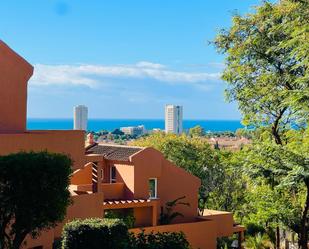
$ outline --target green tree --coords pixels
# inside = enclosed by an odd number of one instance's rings
[[[260,182],[267,183],[277,195],[273,200],[269,200],[274,209],[273,210],[277,215],[278,219],[299,235],[299,242],[300,246],[305,245],[304,241],[308,241],[308,220],[309,198],[309,148],[308,144],[309,134],[308,127],[306,131],[290,131],[294,135],[287,134],[289,142],[285,145],[278,145],[270,141],[265,141],[257,142],[247,153],[247,157],[246,162],[248,171],[258,183]],[[276,200],[282,200],[280,205],[275,206]],[[265,209],[265,204],[260,207]]]
[[[236,100],[244,117],[243,122],[247,125],[263,126],[269,125],[277,144],[282,144],[282,134],[292,120],[296,123],[308,118],[309,94],[308,84],[309,30],[308,26],[309,14],[309,1],[283,0],[275,4],[266,2],[261,6],[256,8],[256,12],[243,17],[238,15],[233,16],[233,24],[230,29],[221,31],[215,40],[215,44],[220,52],[226,54],[226,67],[221,78],[229,84],[226,92],[227,98],[231,101]],[[307,107],[307,111],[299,107],[300,102],[302,107]],[[305,44],[298,48],[299,43]]]
[[[215,151],[218,162],[221,181],[217,188],[212,191],[209,196],[208,203],[207,207],[211,209],[229,211],[234,213],[234,217],[238,222],[242,223],[243,218],[245,214],[244,211],[245,209],[247,189],[247,180],[244,175],[242,169],[243,167],[241,159],[241,152],[217,151]]]
[[[190,137],[202,137],[204,134],[204,129],[199,125],[198,125],[194,127],[189,129],[189,133]]]
[[[308,82],[309,50],[309,0],[283,0],[276,3],[264,2],[261,6],[257,7],[254,13],[244,16],[234,15],[231,29],[221,31],[215,40],[215,44],[219,51],[227,55],[226,62],[226,68],[223,73],[222,77],[228,84],[226,92],[228,100],[232,101],[236,100],[243,115],[243,124],[258,127],[264,127],[265,130],[269,129],[273,141],[268,141],[269,133],[265,132],[260,135],[265,140],[260,140],[252,146],[252,152],[246,158],[248,166],[252,169],[259,170],[255,176],[261,175],[266,178],[274,190],[285,188],[285,191],[293,190],[298,194],[305,190],[306,200],[303,205],[299,223],[299,244],[302,249],[307,248],[308,234],[308,226],[307,222],[309,205],[308,153],[304,155],[305,149],[301,146],[292,149],[289,144],[292,140],[288,135],[291,128],[297,125],[301,134],[303,129],[308,124],[309,88]],[[298,183],[301,187],[295,188]],[[276,248],[279,244],[277,239]]]
[[[41,230],[51,228],[64,219],[67,207],[70,203],[70,194],[68,188],[70,179],[72,160],[68,157],[64,155],[45,152],[22,152],[0,157],[0,248],[8,248],[19,249],[25,239],[26,235],[31,234],[34,238],[39,234]]]

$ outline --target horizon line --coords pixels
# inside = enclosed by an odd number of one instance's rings
[[[130,120],[134,121],[143,120],[166,120],[163,118],[88,118],[88,120]],[[241,119],[211,119],[191,118],[187,118],[189,119],[184,119],[182,120],[191,121],[237,121],[241,122]],[[51,117],[31,117],[27,118],[27,121],[32,119],[33,120],[74,120],[74,118],[62,117],[63,118]]]

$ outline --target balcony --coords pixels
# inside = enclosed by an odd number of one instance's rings
[[[104,196],[104,200],[116,200],[125,199],[125,187],[124,183],[101,183],[101,191],[103,192]],[[91,184],[78,184],[80,185],[75,185],[76,191],[81,192],[88,192],[88,193],[93,191],[93,185]]]
[[[125,187],[124,183],[120,183],[122,182],[118,183],[103,183],[101,184],[101,188],[104,194],[104,200],[111,199],[124,199],[125,197]]]

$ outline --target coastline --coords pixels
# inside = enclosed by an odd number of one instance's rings
[[[145,125],[146,130],[158,129],[164,129],[164,119],[88,119],[88,130],[93,131],[97,131],[104,130],[111,131],[117,128],[129,126]],[[232,131],[233,132],[240,128],[244,127],[240,122],[240,120],[195,120],[187,119],[183,121],[183,126],[185,130],[187,130],[199,124],[206,132]],[[73,129],[73,119],[65,118],[29,118],[27,121],[27,127],[29,130],[44,129],[69,130]]]

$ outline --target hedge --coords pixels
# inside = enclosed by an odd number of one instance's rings
[[[183,232],[167,232],[159,233],[161,232],[155,233],[145,234],[143,230],[142,232],[137,235],[131,234],[130,235],[130,240],[128,248],[131,249],[187,249],[191,248]]]
[[[189,249],[190,247],[183,232],[172,232],[154,233],[146,234],[143,230],[138,234],[129,233],[127,227],[124,222],[119,219],[104,219],[94,218],[96,219],[75,220],[65,225],[62,235],[62,249]]]
[[[126,248],[129,237],[128,231],[126,226],[121,220],[117,219],[104,219],[95,218],[91,219],[80,220],[78,219],[66,224],[63,230],[62,237],[62,249],[86,249],[84,248],[93,249],[122,249]]]

